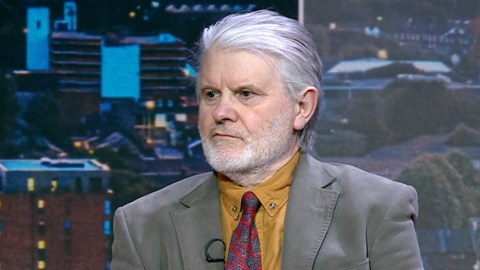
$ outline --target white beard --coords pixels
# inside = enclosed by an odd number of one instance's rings
[[[292,149],[292,141],[296,139],[291,122],[291,108],[286,107],[278,117],[266,123],[261,130],[256,130],[254,134],[250,134],[243,129],[229,124],[218,124],[211,126],[205,135],[200,132],[203,149],[208,162],[214,170],[226,176],[238,185],[245,186],[255,186],[266,180],[261,177],[250,177],[257,175],[259,176],[285,157]],[[215,132],[219,132],[237,137],[240,139],[224,140],[215,140],[213,136]]]

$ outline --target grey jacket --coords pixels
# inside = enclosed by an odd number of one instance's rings
[[[322,163],[303,153],[295,173],[290,192],[285,226],[282,256],[282,269],[293,270],[321,269],[326,270],[412,270],[423,269],[414,227],[417,213],[417,193],[412,187],[370,174],[347,165]],[[210,239],[222,237],[220,202],[220,194],[216,174],[206,173],[185,179],[139,199],[116,210],[114,221],[114,234],[112,270],[155,270],[164,269],[181,270],[224,269],[224,263],[208,263],[205,258],[205,246]],[[223,258],[223,246],[215,244],[208,250],[213,258]]]

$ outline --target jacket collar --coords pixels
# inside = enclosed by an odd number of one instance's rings
[[[208,242],[213,239],[222,239],[220,197],[217,176],[213,173],[207,175],[205,179],[193,190],[179,200],[185,207],[183,210],[172,211],[171,215],[177,234],[185,270],[224,269],[224,265],[222,262],[210,263],[206,262],[205,249]],[[210,247],[208,251],[212,258],[216,259],[224,257],[224,248],[221,242],[215,242]]]
[[[303,154],[300,160],[293,180],[289,198],[284,235],[282,257],[282,269],[297,269],[301,270],[312,269],[317,255],[322,245],[331,223],[336,205],[340,192],[327,188],[333,184],[336,180],[325,168],[323,164],[307,154]]]

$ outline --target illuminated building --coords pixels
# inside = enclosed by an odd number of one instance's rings
[[[40,160],[0,160],[0,261],[2,269],[109,269],[110,245],[112,234],[112,217],[110,195],[107,189],[109,178],[109,167],[92,160],[56,160],[42,159]]]

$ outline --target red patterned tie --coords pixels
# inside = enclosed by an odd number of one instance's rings
[[[234,231],[231,240],[225,270],[262,270],[260,245],[259,241],[258,232],[254,221],[255,215],[260,205],[258,198],[250,190],[242,196],[242,203],[243,213],[241,217],[240,222]]]

